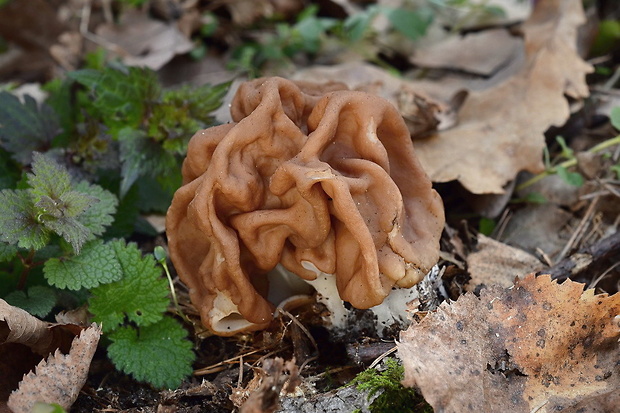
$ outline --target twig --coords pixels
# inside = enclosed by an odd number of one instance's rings
[[[265,347],[258,349],[253,350],[243,354],[224,360],[212,365],[193,371],[194,376],[197,376],[209,374],[222,370],[218,368],[230,363],[235,362],[240,359],[243,359],[243,357],[247,356],[263,351],[267,350],[274,346],[268,346],[270,347]]]
[[[556,173],[558,167],[568,168],[577,165],[577,158],[572,158],[561,163],[544,171],[539,174],[534,176],[516,187],[515,191],[518,191],[530,186],[548,176]],[[589,149],[586,153],[590,153],[592,154],[600,152],[612,146],[620,144],[620,135],[600,143]]]
[[[390,349],[382,354],[378,357],[370,364],[369,369],[373,368],[379,364],[384,358],[393,353],[397,351],[397,346],[395,346]]]
[[[588,288],[590,289],[595,288],[596,285],[612,271],[617,267],[620,266],[620,261],[618,261],[606,270],[590,284]]]
[[[576,230],[575,230],[559,255],[556,257],[557,261],[561,261],[568,253],[572,249],[574,245],[581,236],[592,216],[599,199],[601,198],[597,197],[592,200],[585,213]]]
[[[616,231],[615,233],[599,241],[588,247],[582,249],[569,257],[558,262],[553,266],[546,270],[540,271],[536,274],[550,274],[552,279],[562,281],[569,278],[574,279],[582,272],[586,272],[608,259],[612,259],[616,256],[620,256],[620,231]]]

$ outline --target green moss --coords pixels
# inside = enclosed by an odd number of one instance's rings
[[[359,390],[369,392],[369,398],[380,392],[378,397],[370,404],[369,408],[372,413],[387,413],[391,412],[412,413],[433,413],[432,408],[426,403],[421,395],[411,388],[405,388],[401,383],[404,373],[404,369],[397,359],[389,358],[385,360],[386,369],[381,371],[371,368],[364,371],[359,374],[353,379],[352,383]]]

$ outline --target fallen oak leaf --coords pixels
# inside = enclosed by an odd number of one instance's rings
[[[37,402],[41,402],[57,404],[68,410],[77,398],[81,389],[86,381],[91,361],[97,347],[101,333],[101,327],[94,323],[77,337],[73,341],[69,354],[62,354],[59,349],[52,355],[38,364],[36,368],[36,373],[31,372],[25,375],[17,390],[13,392],[9,398],[7,405],[15,413],[30,413]]]
[[[503,412],[546,411],[572,411],[594,412],[598,408],[620,402],[620,353],[618,343],[620,335],[620,293],[609,297],[605,294],[595,295],[592,289],[583,292],[583,284],[568,281],[559,285],[547,275],[536,277],[532,273],[508,289],[494,287],[483,290],[479,298],[471,294],[466,294],[450,305],[443,303],[437,311],[402,333],[398,349],[405,371],[404,386],[418,386],[426,400],[438,411],[449,412],[469,411],[494,412],[500,405]]]
[[[516,74],[494,87],[480,91],[472,91],[458,113],[459,123],[457,127],[437,133],[429,138],[415,141],[415,148],[425,170],[434,182],[444,182],[457,180],[471,193],[502,193],[504,185],[515,177],[518,172],[525,170],[535,173],[543,170],[542,154],[545,143],[544,133],[551,125],[560,126],[568,119],[570,112],[565,95],[575,98],[587,97],[589,93],[584,76],[592,71],[592,67],[580,58],[576,49],[577,28],[586,21],[580,0],[542,0],[537,2],[532,14],[523,26],[525,57]]]

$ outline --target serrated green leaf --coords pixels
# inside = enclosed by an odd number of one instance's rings
[[[555,167],[555,169],[557,174],[567,183],[571,185],[579,187],[584,184],[584,179],[581,173],[568,171],[565,167],[559,165]]]
[[[90,114],[102,120],[111,130],[112,135],[116,136],[116,131],[123,127],[138,128],[146,113],[147,106],[159,97],[161,91],[156,73],[148,68],[126,67],[119,66],[115,68],[109,67],[102,70],[85,69],[69,73],[68,76],[89,89],[91,94],[93,107],[97,113]]]
[[[103,234],[106,228],[113,223],[115,214],[118,204],[118,200],[114,194],[97,185],[90,184],[86,181],[82,181],[75,186],[75,190],[81,193],[86,194],[93,198],[99,200],[79,215],[78,220],[93,234],[97,236]]]
[[[44,286],[33,286],[27,290],[27,294],[23,291],[13,291],[4,298],[7,303],[25,310],[34,316],[42,318],[47,316],[55,305],[57,301],[55,291],[51,288]]]
[[[161,319],[169,303],[167,280],[161,277],[162,272],[152,255],[143,255],[134,243],[127,244],[123,241],[112,241],[111,244],[121,265],[123,273],[122,279],[116,282],[100,286],[93,289],[89,308],[94,317],[94,321],[102,323],[103,331],[108,332],[114,330],[127,319],[139,326],[144,326],[155,323]]]
[[[127,238],[134,233],[136,223],[140,216],[140,212],[138,202],[138,186],[133,186],[119,202],[113,218],[113,222],[106,230],[103,236],[108,239],[113,238]]]
[[[36,219],[44,226],[62,237],[71,244],[75,252],[79,254],[81,248],[84,243],[103,233],[105,227],[112,222],[112,216],[116,207],[116,199],[112,194],[95,185],[90,185],[86,182],[81,183],[72,188],[71,178],[67,170],[45,155],[34,153],[32,167],[33,173],[28,175],[28,183],[31,187],[29,191],[35,201]]]
[[[70,243],[75,253],[79,254],[85,242],[92,238],[92,233],[81,223],[75,217],[63,216],[58,217],[46,214],[40,214],[38,218],[43,225],[60,236],[69,243]]]
[[[176,320],[169,317],[165,317],[156,323],[142,328],[138,330],[131,327],[122,327],[108,335],[112,343],[108,348],[108,355],[117,368],[125,373],[130,374],[138,380],[147,382],[158,388],[164,388],[175,389],[181,384],[182,380],[192,373],[192,366],[195,356],[192,350],[192,343],[186,339],[188,333]]]
[[[18,248],[14,245],[9,244],[4,242],[0,242],[0,262],[4,262],[12,260],[17,254]]]
[[[95,204],[99,202],[99,199],[82,192],[72,190],[65,193],[60,196],[60,202],[64,207],[64,214],[68,216],[75,217],[80,215]]]
[[[22,164],[30,163],[32,152],[41,148],[49,146],[54,137],[58,135],[61,131],[58,118],[54,111],[48,106],[44,104],[39,105],[32,97],[25,95],[23,103],[15,96],[7,92],[0,92],[0,140],[0,144],[3,148],[12,153],[15,160]]]
[[[78,290],[84,288],[90,289],[98,286],[120,280],[123,276],[123,270],[116,254],[115,250],[111,244],[105,244],[100,240],[96,240],[85,244],[80,254],[64,258],[52,258],[46,261],[43,268],[45,277],[50,284],[62,289]]]
[[[27,175],[27,181],[31,188],[31,192],[35,198],[36,202],[43,196],[47,196],[55,200],[59,199],[62,194],[70,190],[71,186],[71,178],[68,171],[48,156],[37,152],[33,153],[32,172]]]
[[[121,171],[122,177],[120,192],[122,198],[138,178],[144,175],[156,176],[160,174],[165,173],[178,167],[177,162],[174,156],[163,149],[161,145],[146,136],[143,131],[133,130],[125,127],[119,134],[120,148],[122,167]]]
[[[39,249],[46,245],[49,240],[50,232],[37,220],[35,208],[28,190],[4,190],[0,192],[0,240],[26,249]]]

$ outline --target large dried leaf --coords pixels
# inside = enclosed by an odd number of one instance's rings
[[[452,68],[486,76],[493,75],[500,67],[508,64],[518,49],[523,47],[522,41],[517,37],[511,36],[507,29],[497,28],[468,34],[464,36],[451,36],[437,44],[429,44],[415,51],[414,56],[409,60],[416,65],[431,68]]]
[[[0,409],[12,390],[16,388],[23,375],[32,369],[41,359],[57,349],[67,352],[71,343],[76,334],[84,328],[71,324],[67,325],[57,324],[53,325],[39,320],[20,308],[12,306],[0,298],[0,373]]]
[[[145,66],[157,71],[171,60],[175,55],[189,52],[193,47],[192,42],[186,38],[174,24],[168,24],[151,18],[146,14],[138,10],[134,10],[123,13],[120,24],[102,24],[97,29],[97,34],[109,42],[117,46],[123,58],[123,62],[132,66]]]
[[[100,326],[93,324],[74,339],[69,354],[65,355],[58,350],[51,356],[37,365],[35,373],[31,372],[25,376],[18,389],[11,394],[8,401],[8,406],[16,413],[31,413],[36,402],[55,403],[68,410],[76,399],[87,378],[91,360],[95,352],[101,333]]]
[[[561,126],[571,115],[565,95],[576,98],[589,96],[584,74],[591,72],[592,68],[578,56],[576,49],[577,28],[586,21],[580,0],[542,0],[537,2],[532,15],[524,24],[525,58],[516,74],[497,86],[481,91],[473,91],[463,105],[459,113],[459,124],[454,128],[438,133],[427,139],[416,141],[416,150],[426,171],[436,183],[457,180],[472,193],[501,193],[505,184],[514,178],[519,171],[539,172],[543,169],[542,152],[545,144],[544,133],[550,126]]]
[[[495,287],[483,290],[479,298],[471,294],[464,295],[455,303],[441,305],[437,311],[402,333],[398,349],[405,368],[404,386],[419,386],[425,399],[438,411],[447,412],[475,411],[480,412],[550,412],[554,411],[573,412],[613,411],[612,406],[620,401],[619,327],[620,295],[594,295],[593,289],[583,292],[583,285],[569,281],[559,285],[547,276],[535,277],[529,274],[509,289]]]

